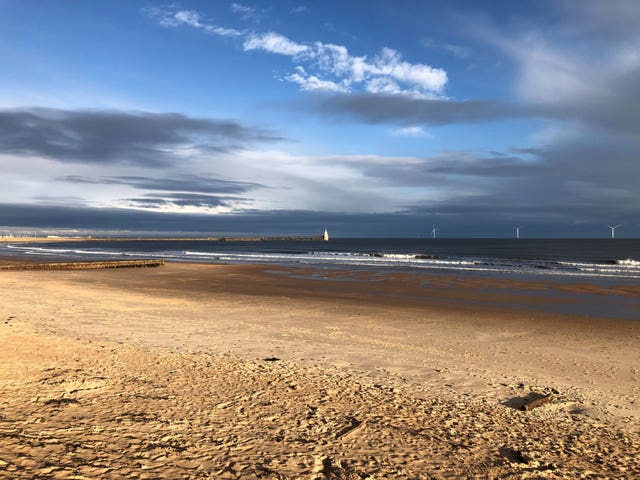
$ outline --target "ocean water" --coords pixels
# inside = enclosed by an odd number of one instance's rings
[[[593,280],[602,279],[628,280],[631,284],[640,279],[640,239],[333,239],[329,242],[317,241],[260,241],[256,242],[212,241],[156,241],[150,240],[71,242],[31,244],[8,244],[0,246],[1,255],[44,256],[67,260],[72,259],[164,258],[169,261],[194,262],[318,266],[331,266],[343,268],[369,268],[431,273],[441,272],[445,273],[560,278],[588,277]]]

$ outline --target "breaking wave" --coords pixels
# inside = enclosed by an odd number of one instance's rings
[[[633,258],[592,261],[576,261],[565,258],[531,258],[503,253],[494,256],[465,254],[451,255],[440,252],[436,254],[381,251],[317,250],[306,251],[293,248],[276,250],[256,249],[246,251],[244,246],[228,246],[213,244],[187,244],[177,241],[151,244],[121,243],[86,245],[55,245],[11,244],[1,247],[5,253],[14,252],[19,255],[56,256],[67,258],[129,257],[148,258],[164,258],[171,261],[216,263],[241,263],[322,265],[327,266],[390,268],[406,268],[437,271],[484,272],[515,274],[606,277],[640,279],[640,261]]]

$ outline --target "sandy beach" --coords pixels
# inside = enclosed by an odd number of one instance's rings
[[[586,299],[606,305],[612,295],[634,302],[640,297],[640,286],[601,287],[584,283],[554,284],[474,277],[436,276],[257,266],[172,264],[160,268],[80,271],[0,271],[0,478],[312,478],[325,479],[404,478],[636,478],[640,476],[640,321],[566,314],[555,304]],[[525,402],[550,393],[551,401],[530,411],[519,410]]]

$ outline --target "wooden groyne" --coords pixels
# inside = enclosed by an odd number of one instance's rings
[[[165,262],[164,259],[154,259],[152,260],[136,260],[102,261],[78,262],[51,263],[35,264],[28,263],[16,265],[0,265],[0,270],[75,270],[98,269],[127,268],[146,268],[164,266]]]

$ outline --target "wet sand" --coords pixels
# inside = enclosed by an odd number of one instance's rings
[[[580,478],[631,478],[640,476],[640,361],[640,321],[550,314],[542,304],[564,300],[551,296],[518,298],[522,291],[558,289],[607,297],[613,294],[635,300],[640,292],[633,286],[607,288],[575,284],[558,285],[467,277],[361,273],[249,266],[170,264],[160,269],[100,271],[0,272],[0,478],[250,478]],[[525,400],[551,392],[552,402],[528,412],[518,410]]]

